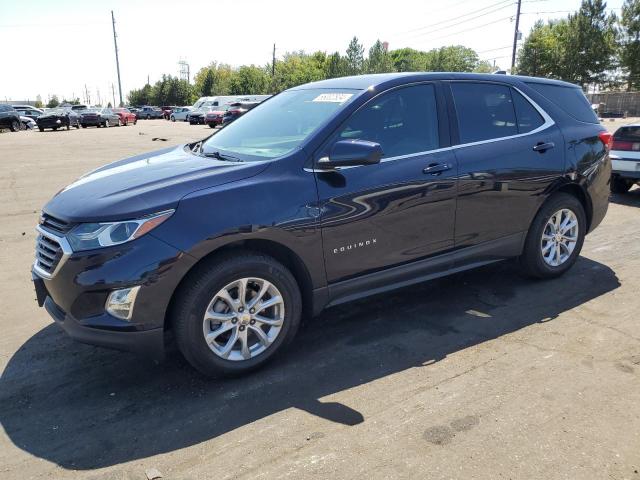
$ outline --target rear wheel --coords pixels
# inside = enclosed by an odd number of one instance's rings
[[[575,263],[583,245],[587,227],[587,221],[583,206],[577,198],[565,193],[557,193],[543,205],[531,224],[520,260],[521,265],[525,273],[536,278],[551,278],[559,276],[566,272]]]
[[[170,119],[173,123],[174,122],[176,121],[174,116],[172,115],[171,115]]]
[[[10,129],[12,132],[16,132],[20,130],[20,123],[18,120],[12,119],[10,125]]]
[[[194,367],[207,376],[242,374],[260,367],[291,342],[298,329],[301,313],[301,296],[297,283],[288,269],[271,257],[251,252],[239,252],[234,255],[219,258],[200,267],[192,276],[188,284],[178,295],[173,313],[173,323],[178,346],[185,357]]]
[[[627,193],[632,186],[633,182],[627,179],[622,178],[618,176],[612,177],[610,186],[611,192],[618,194],[622,194]]]
[[[44,128],[42,127],[38,127],[40,132],[44,132]]]
[[[123,125],[121,119],[118,119],[118,126],[121,127]]]
[[[106,128],[110,127],[110,124],[108,119],[107,118],[104,122],[104,127]]]

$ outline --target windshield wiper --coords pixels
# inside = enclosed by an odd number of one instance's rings
[[[202,152],[202,155],[206,157],[214,158],[219,160],[235,162],[244,162],[239,158],[228,154],[224,154],[218,151],[213,151],[215,152]]]

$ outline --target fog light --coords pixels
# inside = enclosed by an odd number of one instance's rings
[[[61,120],[59,119],[55,121],[57,122],[55,123],[60,124],[61,122]]]
[[[131,320],[134,305],[140,286],[135,286],[135,287],[117,290],[111,292],[106,302],[106,311],[114,317],[124,320]]]

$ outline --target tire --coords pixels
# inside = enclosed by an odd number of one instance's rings
[[[116,126],[120,127],[124,125],[123,124],[121,120],[122,119],[118,119],[118,125]]]
[[[187,281],[178,293],[171,314],[177,346],[189,363],[206,376],[213,377],[243,374],[261,367],[289,344],[295,336],[299,326],[302,308],[300,290],[293,276],[287,268],[271,257],[248,251],[237,251],[231,254],[215,258],[199,267],[189,275]],[[230,310],[229,305],[217,295],[240,279],[248,280],[245,299],[247,308],[251,305],[251,296],[267,282],[276,289],[273,297],[271,287],[261,298],[281,299],[281,305],[258,311],[254,315],[263,314],[259,318],[267,319],[271,308],[275,319],[282,318],[281,325],[273,326],[256,321],[252,315],[236,306],[237,312]],[[229,318],[223,322],[205,321],[205,311],[213,312],[210,308],[231,312],[218,314]],[[210,333],[225,324],[228,329],[212,339],[211,348],[205,339],[205,331]],[[256,327],[263,331],[263,338],[272,338],[266,346],[257,339]],[[227,358],[223,358],[222,353],[214,353],[221,347],[228,346],[230,342],[231,348]],[[242,344],[252,344],[243,355]],[[239,297],[237,288],[235,294],[237,302]],[[246,337],[243,343],[241,330]],[[232,342],[232,335],[238,335]]]
[[[134,125],[138,124],[137,123],[137,117],[133,122]]]
[[[147,115],[146,118],[148,120],[150,120],[151,117],[149,116],[151,115]]]
[[[627,193],[633,184],[633,182],[615,175],[611,180],[610,188],[612,193],[621,194]]]
[[[213,129],[214,127],[215,129],[215,124],[211,123],[210,122],[209,127]]]
[[[541,279],[558,277],[571,268],[578,258],[585,238],[587,226],[587,218],[581,202],[575,196],[565,193],[557,193],[547,200],[540,209],[529,228],[523,252],[520,258],[520,264],[525,274],[532,277]],[[561,226],[569,219],[568,225],[572,225],[575,219],[577,230],[567,231],[566,235],[576,240],[572,242],[555,242],[553,232],[555,228],[550,225],[553,219],[560,212],[564,212],[560,217],[559,222]],[[559,262],[555,264],[549,263],[548,256],[552,257],[552,262]],[[559,249],[560,254],[554,255],[555,249]],[[562,236],[562,229],[557,234]],[[545,259],[545,249],[547,258]]]
[[[123,124],[125,127],[128,126],[128,119],[125,119],[124,123]]]
[[[87,125],[81,124],[81,126],[83,129],[87,128]]]
[[[105,128],[109,128],[110,126],[109,120],[107,120],[109,119],[105,120],[104,125]]]
[[[176,121],[174,116],[172,115],[171,115],[170,119],[173,123],[174,122]]]
[[[44,132],[45,129],[42,127],[38,127],[40,132]]]
[[[66,126],[67,131],[69,131],[71,127],[70,123],[69,122]]]
[[[14,119],[12,119],[10,125],[10,129],[13,133],[14,132],[20,131],[21,127],[20,126],[20,122]]]
[[[54,131],[57,131],[59,127],[52,127],[53,132]]]
[[[80,122],[78,121],[76,121],[75,127],[76,129],[80,129]]]

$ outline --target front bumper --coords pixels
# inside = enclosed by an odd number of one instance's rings
[[[65,312],[55,304],[51,297],[47,296],[44,302],[44,307],[54,320],[70,338],[82,343],[135,353],[143,357],[156,361],[162,361],[164,357],[164,328],[158,328],[141,331],[126,331],[110,330],[83,325],[80,321]]]
[[[84,118],[80,120],[81,125],[92,126],[97,126],[102,124],[103,120],[100,118],[90,118],[88,119]]]
[[[148,234],[136,240],[117,246],[102,249],[71,253],[51,278],[45,278],[32,269],[32,276],[39,303],[70,336],[80,342],[134,352],[155,360],[161,360],[164,355],[164,338],[165,316],[174,291],[182,278],[196,261],[191,257]],[[105,304],[111,291],[140,285],[131,320],[122,320],[106,313]]]

